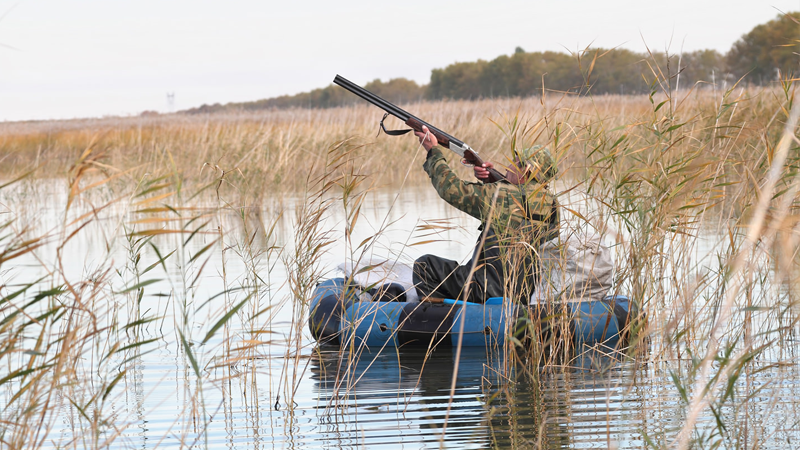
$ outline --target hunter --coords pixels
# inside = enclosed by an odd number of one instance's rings
[[[423,126],[423,132],[414,132],[428,153],[423,167],[440,197],[451,205],[481,221],[480,233],[471,261],[462,266],[456,261],[426,254],[414,261],[413,280],[420,297],[465,299],[470,302],[483,303],[487,298],[500,297],[511,298],[527,304],[533,292],[537,277],[538,262],[535,253],[542,243],[557,236],[559,219],[555,197],[548,189],[548,183],[556,174],[557,168],[548,150],[540,145],[513,152],[514,158],[505,175],[505,179],[494,183],[468,182],[460,179],[449,167],[435,137]],[[488,162],[474,168],[474,175],[480,180],[486,180],[493,165]],[[474,261],[475,268],[468,286]]]

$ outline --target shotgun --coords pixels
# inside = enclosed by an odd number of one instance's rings
[[[380,127],[387,135],[398,136],[413,130],[421,133],[423,124],[435,137],[440,145],[449,149],[460,156],[464,165],[481,166],[484,162],[471,147],[447,133],[399,108],[393,104],[340,76],[336,75],[333,82],[385,111],[384,115],[380,122]],[[397,118],[412,128],[404,130],[387,130],[384,125],[384,121],[389,114]],[[504,176],[494,168],[490,168],[488,182],[493,182],[504,180]]]

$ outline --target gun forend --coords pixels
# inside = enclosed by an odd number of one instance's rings
[[[461,141],[423,121],[413,116],[412,116],[404,123],[416,131],[422,131],[422,125],[425,125],[432,134],[436,137],[438,144],[449,149],[460,156],[464,163],[474,166],[481,166],[484,162],[479,156],[477,152],[468,145]],[[506,179],[500,172],[493,168],[488,168],[489,176],[488,182],[494,182]]]

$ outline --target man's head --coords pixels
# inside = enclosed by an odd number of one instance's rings
[[[539,183],[545,184],[557,175],[557,166],[551,154],[547,148],[539,145],[538,145],[515,151],[514,165],[508,171],[507,176],[512,178],[518,183],[526,182],[530,180],[534,180]],[[515,182],[510,179],[509,181]]]

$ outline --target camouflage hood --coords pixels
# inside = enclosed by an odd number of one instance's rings
[[[538,145],[533,146],[521,150],[517,150],[516,153],[520,161],[527,164],[531,169],[533,178],[539,183],[546,184],[557,175],[557,165],[548,148]]]

